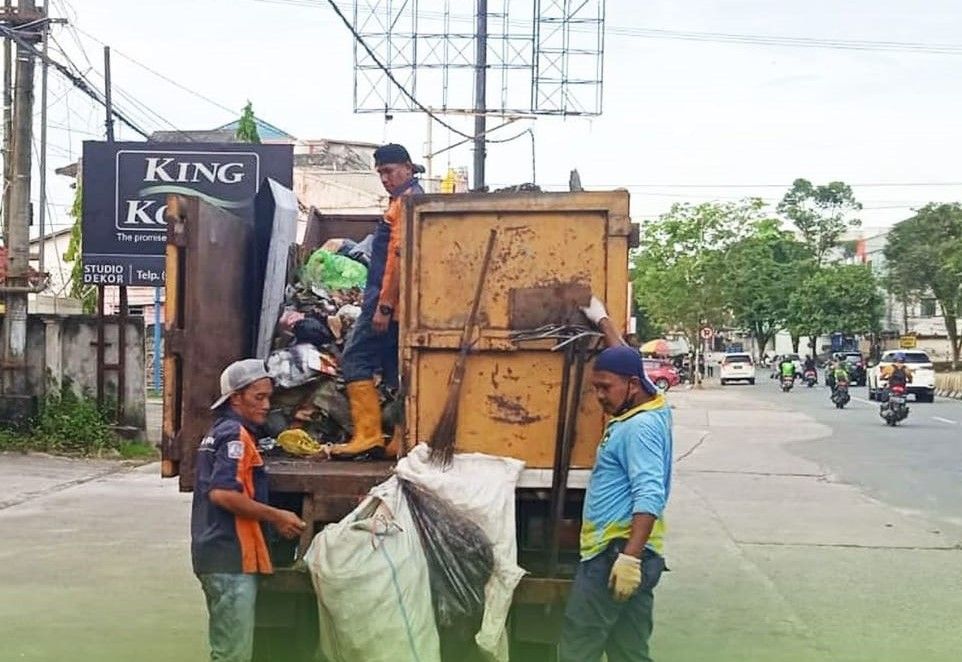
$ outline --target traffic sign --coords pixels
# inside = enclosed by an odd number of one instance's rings
[[[913,349],[917,348],[917,340],[916,336],[912,335],[902,335],[899,340],[899,345],[900,349]]]
[[[700,334],[702,338],[707,340],[712,338],[714,335],[714,330],[710,327],[702,327]]]

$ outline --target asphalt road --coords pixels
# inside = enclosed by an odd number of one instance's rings
[[[749,390],[751,395],[805,414],[831,429],[831,436],[815,440],[791,443],[788,447],[790,451],[820,464],[842,481],[856,485],[869,495],[898,508],[922,513],[962,525],[962,435],[962,401],[939,398],[933,403],[910,403],[910,416],[894,428],[886,426],[878,414],[879,405],[868,400],[867,388],[851,389],[852,400],[844,410],[837,410],[829,399],[829,388],[821,384],[810,389],[799,383],[788,393],[783,393],[776,380],[769,379],[767,373],[759,372],[755,386],[729,385],[726,389]]]

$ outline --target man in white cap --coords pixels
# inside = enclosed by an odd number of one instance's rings
[[[297,514],[269,506],[267,479],[256,440],[269,411],[273,385],[262,360],[247,359],[233,363],[224,370],[220,379],[221,395],[210,408],[216,412],[215,422],[201,443],[197,457],[191,523],[191,547],[193,567],[205,594],[209,617],[210,660],[220,662],[250,662],[253,652],[254,620],[258,575],[273,573],[263,527],[267,523],[281,535],[290,539],[298,537],[306,525]]]

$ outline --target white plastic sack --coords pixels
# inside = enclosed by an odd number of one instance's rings
[[[482,529],[492,544],[495,561],[494,571],[485,589],[485,608],[481,628],[476,637],[476,642],[483,651],[499,662],[507,662],[509,656],[506,623],[515,588],[525,573],[517,564],[515,512],[515,490],[525,463],[519,460],[476,453],[455,454],[451,466],[443,470],[428,461],[430,450],[426,445],[420,444],[398,463],[396,470],[397,477],[423,487],[446,501]]]
[[[321,650],[328,662],[440,662],[440,647],[433,611],[427,565],[416,528],[397,479],[393,478],[374,488],[362,504],[340,522],[325,527],[314,539],[304,558],[310,570],[318,601]]]

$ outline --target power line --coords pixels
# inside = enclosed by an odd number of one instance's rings
[[[166,82],[228,113],[235,114],[237,110],[231,108],[212,99],[197,91],[187,87],[173,79],[161,73],[128,55],[111,47],[111,51],[126,60],[157,77]],[[75,30],[101,45],[107,45],[106,43],[88,32],[76,26],[70,26]]]
[[[693,41],[761,46],[864,51],[899,52],[953,55],[962,55],[962,44],[946,44],[881,40],[861,40],[787,36],[781,35],[694,31],[614,26],[608,25],[605,30],[607,35],[634,38]],[[308,8],[318,8],[321,0],[252,0],[264,4],[298,6]],[[418,17],[440,20],[445,16],[442,12],[419,10]],[[530,21],[516,20],[506,20],[504,24],[521,29],[530,29]],[[448,18],[453,21],[473,24],[474,16],[452,14]],[[573,25],[570,30],[576,32],[586,32]]]
[[[371,59],[385,75],[412,104],[430,117],[441,126],[461,137],[473,140],[475,136],[462,132],[436,115],[413,96],[397,79],[393,74],[377,57],[344,14],[334,0],[326,0],[344,24],[350,31],[359,45],[363,48]]]
[[[148,105],[138,100],[135,96],[116,84],[112,84],[112,90],[127,101],[143,119],[150,123],[161,127],[165,125],[184,136],[189,141],[193,140],[184,132],[169,120],[160,114]],[[80,72],[78,67],[71,59],[63,47],[55,38],[50,37],[62,55],[80,74],[83,78],[92,88],[97,89],[87,74],[92,73],[100,77],[107,84],[102,73],[92,67],[86,72]],[[83,49],[83,44],[78,42],[78,44],[84,53],[85,60],[90,61]]]
[[[608,34],[640,38],[678,40],[755,45],[866,51],[914,52],[936,54],[962,55],[962,44],[929,44],[914,42],[851,40],[821,38],[710,32],[698,32],[642,28],[613,27],[607,30]]]
[[[63,64],[43,54],[44,53],[22,38],[17,31],[6,26],[0,25],[0,32],[11,39],[34,56],[46,62],[57,70],[62,75],[69,79],[75,86],[100,104],[105,104],[96,89],[83,77],[76,74]],[[112,115],[144,137],[149,139],[149,135],[133,122],[127,118],[125,114],[115,108],[112,111]],[[71,62],[71,66],[77,67]]]

